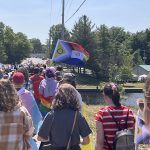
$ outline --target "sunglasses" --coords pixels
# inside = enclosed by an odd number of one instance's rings
[[[150,101],[147,101],[142,99],[138,99],[137,101],[137,105],[138,105],[141,111],[143,111],[144,107],[144,103],[147,103],[147,107],[150,112]]]

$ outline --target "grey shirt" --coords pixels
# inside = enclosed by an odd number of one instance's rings
[[[56,110],[49,112],[45,118],[38,134],[39,136],[45,138],[43,139],[47,139],[49,138],[53,147],[65,147],[67,144],[70,136],[73,123],[75,114],[75,111],[70,109],[64,109],[60,110]],[[87,136],[91,133],[91,129],[90,129],[88,124],[85,119],[81,114],[82,113],[78,112],[77,118],[74,130],[72,135],[71,142],[71,146],[76,145],[78,145],[80,142],[80,135],[81,137],[85,137]]]

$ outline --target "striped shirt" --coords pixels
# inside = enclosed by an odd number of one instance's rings
[[[108,111],[108,109],[110,110],[118,123],[120,123],[120,127],[123,128],[125,128],[125,120],[127,116],[128,111],[128,107],[121,105],[123,106],[118,107],[114,106],[107,106],[103,108],[100,109],[96,114],[96,121],[98,121],[102,123],[103,125],[104,133],[110,146],[112,145],[116,132],[118,129],[116,124],[113,119],[111,115]],[[135,120],[133,113],[130,109],[129,111],[128,122],[127,121],[128,125],[128,129],[132,129],[134,128]],[[109,149],[108,145],[105,139],[104,141],[104,150],[109,150]]]

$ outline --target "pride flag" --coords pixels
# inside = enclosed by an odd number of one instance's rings
[[[84,66],[89,58],[90,56],[88,52],[80,45],[76,43],[67,41],[59,40],[58,40],[52,57],[52,61],[56,63],[62,62],[63,63],[71,65],[80,66]]]

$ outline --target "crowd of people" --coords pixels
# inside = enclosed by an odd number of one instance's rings
[[[87,122],[82,113],[82,97],[76,88],[76,76],[72,73],[64,73],[62,66],[52,67],[48,67],[45,65],[40,66],[20,66],[17,68],[8,71],[4,70],[0,70],[0,150],[44,150],[48,149],[53,150],[81,150],[81,145],[85,145],[89,144],[90,140],[89,136],[92,132]],[[138,99],[136,104],[140,107],[136,115],[130,108],[121,104],[120,101],[120,95],[118,85],[114,83],[106,83],[103,90],[103,95],[106,105],[105,107],[99,109],[95,116],[96,126],[96,133],[95,150],[120,150],[127,149],[132,150],[137,149],[138,144],[150,144],[150,74],[145,82],[144,91],[144,99]]]

